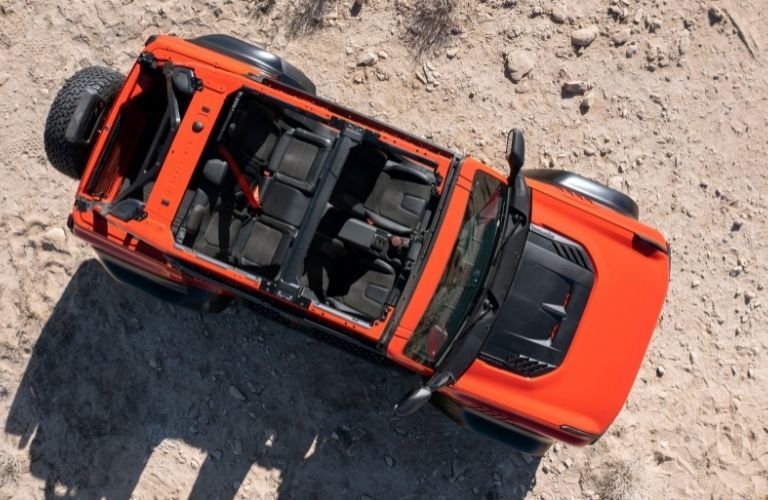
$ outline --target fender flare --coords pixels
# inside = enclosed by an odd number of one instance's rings
[[[639,220],[639,208],[636,202],[625,194],[592,180],[571,172],[551,169],[537,169],[523,172],[525,177],[549,184],[557,186],[575,193],[626,216]]]
[[[313,81],[303,72],[293,65],[276,55],[254,45],[230,36],[222,34],[211,34],[187,40],[189,42],[253,66],[284,84],[292,87],[311,95],[316,95],[316,87]]]

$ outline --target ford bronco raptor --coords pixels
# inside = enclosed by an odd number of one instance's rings
[[[581,176],[557,170],[523,170],[524,144],[521,132],[513,129],[507,140],[508,176],[470,157],[465,157],[317,96],[315,86],[303,72],[273,54],[223,34],[185,40],[170,36],[151,36],[127,77],[103,67],[87,67],[67,80],[52,104],[45,128],[45,148],[52,166],[81,180],[68,224],[74,234],[92,246],[108,274],[159,298],[202,311],[220,312],[236,296],[259,311],[418,373],[424,380],[395,406],[397,414],[408,415],[430,401],[465,427],[534,454],[542,454],[555,439],[579,446],[596,442],[620,411],[635,379],[664,302],[669,278],[669,248],[662,234],[638,221],[638,205],[625,195]]]

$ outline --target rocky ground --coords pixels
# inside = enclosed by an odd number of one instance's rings
[[[369,0],[353,8],[353,0],[102,1],[3,0],[0,4],[0,130],[0,370],[0,498],[140,498],[646,498],[768,498],[768,363],[766,318],[768,173],[768,70],[768,14],[763,1],[545,0]],[[432,409],[406,419],[392,418],[391,406],[415,381],[409,375],[375,366],[271,322],[240,306],[216,317],[181,311],[114,284],[95,264],[92,251],[63,230],[76,183],[49,168],[42,147],[42,128],[50,101],[66,77],[87,64],[105,64],[126,72],[147,36],[159,32],[190,36],[212,32],[230,33],[276,51],[307,71],[322,95],[500,166],[505,134],[513,125],[526,131],[529,166],[568,168],[623,190],[640,202],[643,220],[661,229],[673,244],[672,280],[668,300],[648,356],[624,411],[598,445],[584,449],[555,446],[541,461],[464,432]],[[644,291],[628,290],[627,301]]]

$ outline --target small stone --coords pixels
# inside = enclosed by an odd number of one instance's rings
[[[448,59],[452,59],[454,58],[458,55],[459,49],[458,47],[451,47],[446,50],[446,55]]]
[[[567,14],[564,8],[560,7],[554,7],[551,12],[550,16],[553,22],[560,24],[566,23],[567,18]]]
[[[626,28],[615,31],[611,36],[611,42],[616,46],[620,46],[626,44],[629,40],[631,36],[631,31],[629,28]]]
[[[738,232],[741,228],[743,224],[741,221],[734,221],[730,229],[731,232]]]
[[[708,10],[708,16],[711,24],[716,24],[721,22],[725,19],[725,15],[719,7],[712,5]]]
[[[592,83],[583,81],[571,81],[563,83],[562,90],[565,94],[570,95],[583,95],[594,88],[594,86]]]
[[[361,84],[365,82],[365,75],[362,73],[358,73],[353,76],[353,83],[356,84]]]
[[[465,460],[459,457],[457,457],[452,460],[451,466],[452,468],[453,477],[457,477],[461,476],[465,473],[467,468],[467,464]]]
[[[382,50],[377,53],[377,54],[380,59],[388,59],[389,57],[389,53],[383,50]]]
[[[223,452],[222,451],[217,449],[211,452],[211,456],[214,460],[218,461],[219,459],[220,461],[223,456]]]
[[[571,33],[571,40],[573,45],[578,48],[587,47],[596,39],[599,33],[599,30],[597,26],[590,26],[585,28],[579,29]]]
[[[521,50],[516,50],[505,54],[504,55],[505,72],[508,78],[514,83],[518,83],[527,75],[531,72],[535,64],[533,59],[528,52]]]
[[[529,17],[537,17],[542,15],[543,11],[541,7],[539,6],[534,6],[531,11],[531,16]]]
[[[608,12],[610,15],[618,20],[623,20],[628,16],[628,11],[619,7],[615,5],[611,5],[608,9]]]
[[[60,249],[66,241],[66,234],[64,230],[60,227],[53,227],[44,233],[42,236],[43,247],[46,249]]]
[[[379,58],[376,54],[371,52],[367,52],[360,55],[357,60],[357,66],[372,66],[377,63]]]
[[[627,58],[631,58],[635,56],[637,54],[638,50],[638,46],[636,45],[631,45],[626,49],[626,53],[625,53]]]
[[[587,113],[594,106],[596,99],[595,93],[588,93],[582,100],[579,108],[582,113]]]
[[[694,289],[698,288],[701,285],[700,280],[696,279],[694,279],[691,283],[691,288]]]
[[[754,377],[754,373],[752,368],[748,368],[747,372],[747,376],[749,379],[753,379]]]
[[[242,454],[243,449],[242,448],[242,444],[238,439],[234,439],[231,443],[231,447],[234,455],[238,456]]]
[[[660,18],[648,17],[645,22],[647,28],[649,32],[654,33],[658,31],[662,28],[663,24]]]
[[[245,397],[243,393],[238,389],[235,386],[231,385],[228,390],[229,393],[231,397],[237,400],[241,401],[245,401]]]
[[[395,466],[395,462],[394,458],[387,454],[386,456],[385,454],[385,461],[388,467],[392,468]]]
[[[666,372],[665,368],[663,366],[659,365],[656,369],[656,376],[660,378],[664,376]]]

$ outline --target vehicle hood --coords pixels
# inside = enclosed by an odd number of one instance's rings
[[[559,426],[566,425],[597,436],[605,431],[621,410],[637,375],[658,320],[667,293],[670,265],[668,245],[661,234],[648,226],[556,187],[528,180],[532,193],[531,223],[544,231],[530,231],[516,282],[505,296],[491,335],[483,348],[483,352],[455,385],[458,391],[494,407]],[[556,260],[543,242],[530,239],[555,235],[561,253]],[[572,294],[566,301],[563,294],[570,285]],[[586,274],[591,266],[592,287]],[[516,348],[525,358],[513,355]]]

